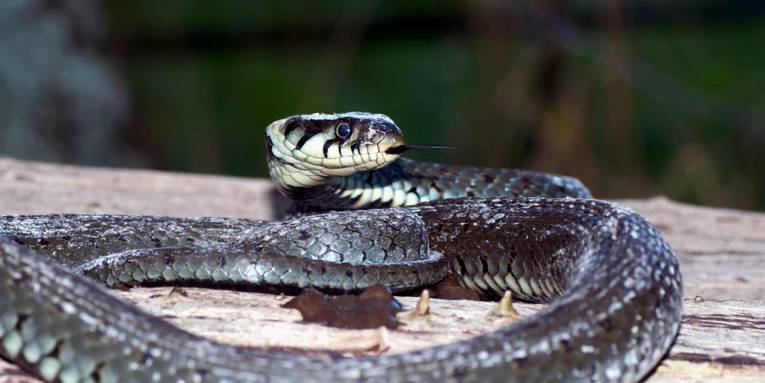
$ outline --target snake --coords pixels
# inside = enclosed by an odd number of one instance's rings
[[[265,131],[266,156],[271,177],[281,193],[293,199],[300,214],[276,221],[235,218],[193,218],[92,214],[2,216],[0,224],[0,356],[47,382],[351,382],[356,381],[393,382],[463,381],[468,382],[633,382],[645,378],[665,356],[678,332],[682,314],[682,279],[676,256],[657,229],[630,208],[591,197],[589,190],[575,178],[532,171],[418,162],[402,156],[417,146],[406,144],[401,130],[387,115],[358,112],[295,115],[269,124]],[[433,285],[450,275],[485,298],[499,297],[508,291],[520,299],[547,304],[538,313],[472,338],[408,352],[353,356],[229,345],[191,334],[115,296],[108,288],[142,285],[197,285],[227,288],[264,286],[299,289],[311,287],[332,292],[357,292],[381,282],[393,291],[407,291]]]

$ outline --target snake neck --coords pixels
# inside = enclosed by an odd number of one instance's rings
[[[400,158],[387,166],[375,170],[358,172],[348,176],[334,177],[316,175],[306,181],[313,181],[315,185],[301,186],[278,184],[280,191],[285,195],[300,205],[329,209],[354,209],[410,206],[435,199],[446,198],[447,193],[438,187],[434,180],[417,171],[417,162],[410,159]],[[273,172],[282,172],[292,170],[283,168],[292,165],[276,161],[271,167]]]
[[[589,190],[576,178],[522,170],[464,166],[422,162],[404,158],[399,158],[387,166],[375,170],[359,172],[344,177],[314,176],[317,184],[301,187],[279,184],[282,193],[296,202],[299,206],[317,208],[307,210],[383,208],[411,206],[440,199],[470,197],[504,198],[535,197],[561,198],[565,197],[584,198],[591,198]],[[276,166],[292,166],[289,164],[279,164]]]

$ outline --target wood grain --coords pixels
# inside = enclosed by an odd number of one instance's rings
[[[647,200],[620,200],[658,226],[678,255],[685,281],[685,313],[680,335],[666,360],[659,366],[647,382],[765,382],[765,214],[683,205],[660,197]],[[231,343],[269,347],[295,347],[338,351],[352,355],[401,352],[471,337],[503,325],[508,320],[488,315],[494,304],[486,302],[432,300],[431,315],[427,317],[401,315],[405,326],[396,330],[341,330],[301,323],[297,311],[279,308],[285,297],[263,294],[192,288],[138,288],[119,294],[145,309],[197,334]],[[221,216],[269,219],[286,205],[267,180],[171,173],[141,170],[101,169],[26,162],[0,157],[0,214],[10,214],[99,212],[183,216]],[[23,372],[0,360],[0,382],[38,382]],[[539,305],[515,304],[521,314],[527,316],[539,309]],[[410,310],[416,302],[416,298],[402,296],[401,301]]]

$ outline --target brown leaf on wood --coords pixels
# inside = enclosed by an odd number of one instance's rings
[[[394,328],[398,325],[396,314],[402,310],[401,304],[395,299],[390,291],[384,285],[375,285],[368,288],[358,295],[326,295],[314,289],[308,289],[296,297],[283,304],[282,307],[297,309],[301,314],[305,322],[318,323],[334,327],[356,329],[376,328],[381,327]]]

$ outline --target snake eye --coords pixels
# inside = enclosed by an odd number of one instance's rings
[[[336,135],[340,138],[345,139],[349,137],[352,133],[352,128],[349,124],[345,123],[341,123],[337,125],[336,130]]]

